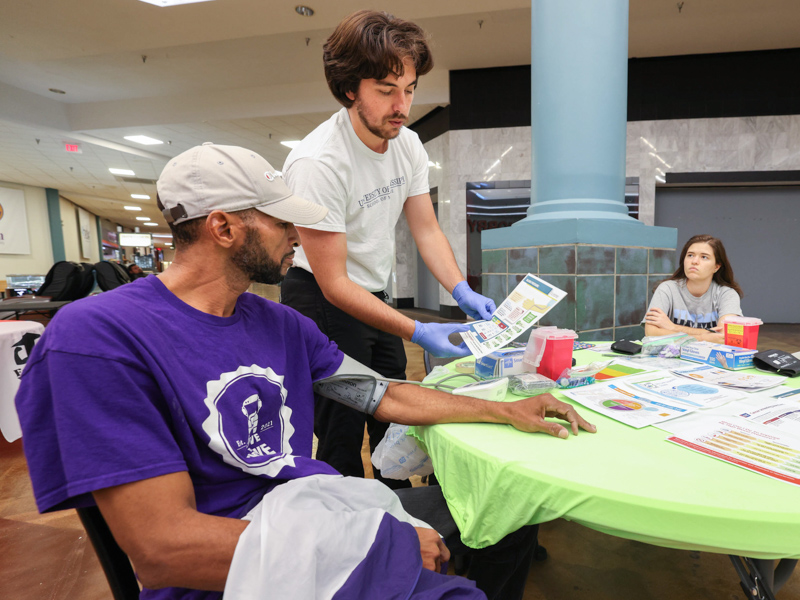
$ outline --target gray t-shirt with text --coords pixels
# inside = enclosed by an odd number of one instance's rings
[[[707,291],[701,297],[696,297],[689,292],[686,286],[686,281],[679,281],[669,280],[660,284],[655,290],[648,309],[659,308],[665,312],[672,322],[682,326],[694,328],[709,329],[716,327],[720,316],[727,315],[742,315],[739,295],[733,288],[722,286],[713,281]],[[645,324],[644,318],[641,323]]]

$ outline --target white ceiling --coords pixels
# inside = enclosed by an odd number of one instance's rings
[[[388,0],[367,5],[353,0],[306,0],[316,13],[308,19],[293,10],[299,0],[221,0],[164,8],[134,0],[0,0],[0,181],[55,188],[68,199],[113,222],[133,228],[137,214],[154,217],[159,224],[151,232],[169,231],[155,207],[155,186],[149,183],[131,183],[109,173],[108,167],[133,169],[137,179],[155,180],[169,157],[205,141],[246,146],[258,152],[279,169],[289,151],[280,141],[301,138],[338,108],[323,79],[320,46],[341,18],[355,10],[367,7],[382,9],[418,23],[431,35],[436,67],[421,80],[411,121],[448,102],[448,70],[526,64],[530,62],[530,0]],[[800,4],[799,0],[684,0],[680,12],[677,0],[631,0],[629,55],[639,57],[800,47]],[[163,140],[163,145],[145,146],[123,139],[137,133]],[[81,154],[67,154],[63,142],[80,143]],[[130,194],[151,194],[151,201],[132,201]],[[121,207],[138,203],[145,210],[134,214]],[[63,95],[49,92],[50,87],[66,91]]]

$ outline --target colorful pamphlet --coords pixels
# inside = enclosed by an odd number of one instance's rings
[[[528,273],[496,310],[493,314],[491,320],[472,322],[469,330],[460,334],[471,351],[478,358],[505,347],[528,329],[565,297],[567,293]]]

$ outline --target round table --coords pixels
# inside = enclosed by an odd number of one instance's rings
[[[666,547],[746,556],[759,559],[800,558],[800,487],[772,479],[699,454],[665,441],[669,434],[652,426],[637,430],[574,403],[582,416],[599,427],[596,434],[583,433],[565,440],[542,434],[526,434],[506,425],[478,424],[454,424],[420,427],[414,431],[429,452],[446,499],[467,545],[478,548],[490,545],[521,526],[563,518],[612,535]],[[586,350],[574,353],[580,364],[599,360],[599,354]],[[800,387],[800,378],[787,380],[789,387]]]

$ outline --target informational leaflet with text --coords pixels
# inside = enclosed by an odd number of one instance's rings
[[[695,365],[671,370],[673,373],[698,381],[720,386],[752,392],[767,389],[781,385],[787,378],[782,376],[772,375],[763,375],[752,373],[739,372],[722,369],[708,365]]]
[[[741,397],[743,395],[711,386],[693,383],[661,371],[645,376],[637,376],[609,383],[597,383],[586,387],[569,390],[562,390],[562,393],[586,407],[633,427],[640,428],[650,425],[658,425],[665,421],[686,415],[698,409],[718,406]]]
[[[527,330],[566,296],[565,292],[528,273],[497,309],[490,320],[471,323],[469,330],[460,334],[477,359],[507,345]]]
[[[784,430],[740,417],[733,417],[704,421],[692,430],[668,437],[666,440],[707,456],[718,459],[772,478],[800,486],[800,438]]]

